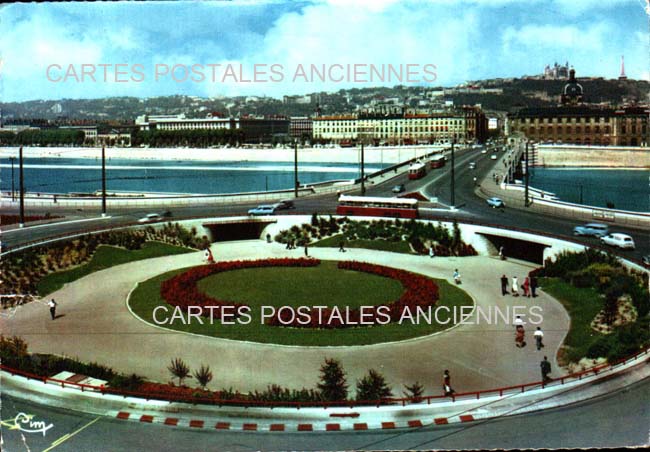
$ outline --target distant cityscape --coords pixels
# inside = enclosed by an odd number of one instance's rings
[[[129,97],[12,103],[0,103],[0,145],[153,146],[188,146],[205,147],[221,145],[276,144],[298,141],[306,145],[332,143],[342,146],[353,146],[362,140],[374,145],[441,144],[453,142],[483,142],[491,135],[519,133],[539,142],[606,145],[646,146],[648,142],[648,95],[650,85],[647,81],[627,80],[622,59],[619,79],[578,78],[569,63],[546,65],[540,74],[516,79],[495,79],[469,82],[452,88],[405,86],[353,89],[298,95],[286,95],[281,99],[258,96],[207,98],[192,96],[172,96],[143,99]]]

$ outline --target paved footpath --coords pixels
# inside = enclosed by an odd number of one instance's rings
[[[569,328],[569,317],[560,303],[541,291],[536,299],[501,295],[499,279],[501,275],[518,276],[520,283],[533,266],[526,263],[484,256],[436,258],[354,249],[342,254],[335,248],[310,248],[310,256],[327,260],[349,259],[392,266],[451,281],[454,268],[459,268],[463,278],[462,289],[468,292],[480,307],[498,306],[504,310],[508,306],[534,304],[542,308],[546,348],[538,352],[534,345],[532,325],[527,328],[527,346],[521,350],[514,347],[514,327],[502,322],[496,325],[460,325],[440,333],[404,342],[350,347],[291,347],[237,342],[161,330],[134,317],[126,307],[126,297],[135,284],[167,271],[203,263],[203,252],[153,259],[121,265],[92,274],[66,286],[52,295],[59,303],[58,318],[52,322],[45,300],[20,307],[13,316],[0,318],[0,330],[6,335],[19,335],[26,339],[31,351],[75,356],[83,360],[103,363],[121,372],[134,372],[156,381],[168,382],[171,378],[167,368],[171,358],[182,357],[194,370],[203,363],[210,364],[214,374],[213,389],[228,387],[245,391],[265,388],[274,383],[294,388],[314,387],[318,377],[318,370],[325,357],[339,358],[347,372],[350,388],[371,367],[383,372],[397,397],[401,395],[404,383],[421,382],[427,394],[440,394],[443,370],[449,368],[457,393],[512,385],[540,380],[539,363],[545,353],[550,357],[555,376],[562,374],[554,357]],[[286,251],[283,245],[258,240],[213,244],[212,249],[216,259],[252,259],[264,257],[303,256],[303,250]]]

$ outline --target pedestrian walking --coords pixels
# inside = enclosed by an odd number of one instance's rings
[[[522,326],[523,328],[524,323],[523,318],[522,320],[521,316],[517,315],[514,321],[514,324],[515,328]]]
[[[512,291],[512,295],[516,297],[519,296],[518,291],[518,280],[516,276],[513,276],[512,281],[512,285],[511,289]]]
[[[208,246],[205,251],[205,255],[206,259],[209,264],[214,264],[215,262],[213,255],[210,248]]]
[[[453,278],[456,284],[460,285],[462,283],[461,280],[461,276],[458,270],[459,269],[455,269],[454,273],[453,274]]]
[[[505,260],[504,247],[502,246],[500,246],[499,251],[499,256],[500,260]]]
[[[537,277],[533,275],[530,279],[530,283],[531,295],[534,299],[536,296],[536,291],[538,282],[537,281]]]
[[[304,255],[307,257],[309,257],[308,250],[308,241],[305,241],[304,246]]]
[[[267,243],[272,243],[271,237],[270,233],[267,233],[266,235],[266,239]]]
[[[515,342],[516,347],[521,348],[525,347],[526,346],[525,337],[525,330],[523,326],[521,325],[517,325],[516,327]]]
[[[48,305],[52,321],[53,320],[56,318],[56,308],[58,304],[53,298],[47,303]]]
[[[542,376],[542,381],[545,383],[551,380],[552,379],[548,376],[551,372],[551,365],[549,361],[548,360],[547,356],[544,356],[544,358],[540,363],[541,372]]]
[[[534,331],[534,336],[536,343],[536,347],[538,351],[542,348],[544,347],[543,340],[544,335],[542,329],[541,331],[541,327],[537,327],[535,333]]]
[[[435,254],[435,253],[433,245],[430,245],[429,250],[429,256],[430,258],[434,258]]]
[[[285,250],[290,250],[291,248],[291,240],[289,239],[287,239],[286,246],[285,245]]]
[[[451,382],[450,375],[448,370],[444,370],[443,377],[443,388],[445,396],[452,396],[455,392],[455,391],[451,386]]]
[[[523,295],[525,297],[530,297],[530,282],[528,277],[526,277],[523,284],[522,283]]]
[[[345,247],[345,241],[343,240],[341,240],[339,244],[339,252],[346,252]]]
[[[504,273],[500,279],[501,285],[502,296],[505,296],[508,292],[507,288],[508,286],[508,279]]]

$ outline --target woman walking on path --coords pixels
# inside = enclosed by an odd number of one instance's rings
[[[526,277],[523,284],[522,283],[523,295],[526,297],[530,297],[530,284],[529,277]]]
[[[518,280],[516,276],[513,276],[512,281],[512,295],[515,296],[519,296],[518,291]]]

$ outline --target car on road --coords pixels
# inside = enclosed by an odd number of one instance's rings
[[[295,206],[293,201],[289,200],[283,200],[273,205],[276,211],[277,210],[284,210],[295,209]]]
[[[490,158],[491,160],[495,160],[497,159],[497,155],[496,154],[492,154]]]
[[[469,169],[475,169],[476,167],[476,163],[474,162],[470,162],[469,165]]]
[[[142,218],[138,219],[138,223],[144,224],[147,223],[152,223],[164,220],[162,216],[156,213],[151,213]]]
[[[273,205],[260,205],[255,208],[248,210],[248,214],[252,216],[257,216],[272,215],[274,214],[276,209]]]
[[[573,234],[576,236],[585,236],[602,237],[608,235],[609,231],[608,226],[604,224],[596,223],[589,223],[584,225],[574,227]]]
[[[650,268],[650,254],[646,255],[645,254],[642,258],[642,263],[644,267]]]
[[[505,203],[500,198],[496,197],[493,197],[486,200],[487,204],[494,208],[501,208],[505,207]]]
[[[481,152],[481,154],[486,154],[487,152],[487,150],[486,149],[482,149]]]
[[[392,189],[392,193],[399,194],[397,193],[401,193],[405,191],[405,184],[398,184],[400,185],[395,185]]]
[[[635,244],[631,236],[626,234],[618,233],[613,233],[608,235],[607,235],[600,238],[602,243],[610,246],[617,247],[623,249],[635,250]]]

